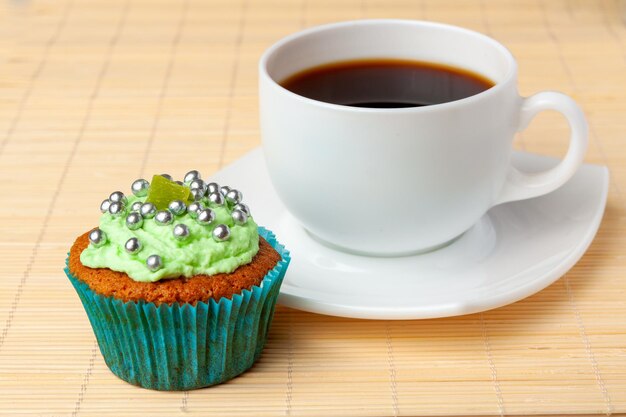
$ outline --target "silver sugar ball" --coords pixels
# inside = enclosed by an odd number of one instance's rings
[[[175,180],[177,181],[173,181],[177,184],[182,186],[185,184],[181,181],[179,180]]]
[[[102,201],[100,205],[100,211],[103,213],[107,212],[111,203],[112,202],[108,199],[106,199]]]
[[[101,229],[97,228],[92,230],[89,234],[89,240],[91,244],[95,247],[100,247],[104,245],[107,241],[107,236]]]
[[[140,213],[134,211],[130,213],[129,213],[126,218],[126,226],[131,230],[136,230],[140,228],[143,224],[143,218]]]
[[[169,211],[173,213],[174,215],[179,216],[185,214],[187,207],[185,203],[183,201],[179,200],[174,200],[169,203],[168,207]]]
[[[149,187],[150,185],[148,181],[144,179],[138,179],[133,182],[131,186],[131,190],[134,195],[138,197],[143,197],[147,195],[148,193]]]
[[[200,202],[193,202],[195,203],[191,203],[188,207],[188,211],[189,215],[193,218],[197,218],[198,212],[203,209],[204,209],[204,205]]]
[[[146,264],[148,268],[149,269],[154,272],[162,268],[162,261],[160,256],[155,254],[149,256],[146,260]]]
[[[203,225],[209,225],[215,220],[216,216],[214,212],[210,209],[203,209],[197,212],[197,219],[196,217],[197,222]]]
[[[171,175],[164,173],[163,174],[159,174],[163,177],[171,181],[173,181],[173,177]]]
[[[144,218],[149,219],[153,218],[155,215],[157,210],[153,203],[147,202],[142,204],[140,209],[140,213]]]
[[[234,210],[231,214],[231,216],[235,224],[242,225],[243,225],[247,222],[248,218],[248,216],[244,211],[240,210]]]
[[[208,198],[211,203],[218,205],[223,205],[224,203],[224,199],[221,193],[212,193],[210,194],[209,194]]]
[[[190,191],[194,200],[194,201],[198,201],[205,197],[205,189],[201,188],[194,188],[190,190]]]
[[[174,226],[173,230],[173,234],[175,238],[179,240],[183,240],[187,238],[190,234],[189,229],[185,224],[178,224]]]
[[[231,189],[225,196],[226,200],[230,203],[232,204],[236,204],[240,203],[243,197],[241,192],[237,190],[233,189]]]
[[[117,202],[124,204],[128,203],[127,202],[126,196],[120,191],[114,191],[109,197],[109,199],[112,203]]]
[[[119,202],[112,202],[109,206],[108,211],[111,215],[115,216],[119,216],[123,214],[124,214],[125,208],[123,203]]]
[[[233,210],[238,210],[242,211],[248,215],[249,216],[251,215],[249,207],[245,204],[241,203],[237,203],[233,208]]]
[[[124,247],[126,251],[130,254],[135,254],[139,252],[143,247],[142,243],[135,237],[131,237],[133,238],[128,239],[125,244]]]
[[[135,201],[131,206],[131,211],[133,211],[140,212],[142,204],[144,204],[140,201]]]
[[[162,226],[170,224],[173,222],[173,216],[171,212],[167,210],[158,210],[155,216],[155,220],[157,224]]]
[[[193,181],[197,179],[201,179],[201,175],[199,171],[195,170],[191,170],[185,174],[183,181],[185,184],[189,184]]]
[[[206,184],[208,194],[215,193],[219,193],[220,189],[220,185],[214,182],[209,182],[211,183]]]
[[[204,188],[205,186],[205,184],[203,180],[201,179],[194,179],[188,185],[190,189],[199,188]]]
[[[206,191],[206,186],[203,180],[201,179],[195,179],[189,183],[189,188],[193,190],[194,189],[198,189],[196,188],[202,189]]]
[[[230,238],[230,230],[227,225],[221,224],[217,226],[216,226],[212,233],[214,240],[219,241],[224,241]]]
[[[229,186],[224,186],[220,187],[220,193],[224,196],[231,190]]]

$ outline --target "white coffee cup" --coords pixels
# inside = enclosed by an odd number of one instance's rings
[[[364,255],[399,256],[437,248],[461,235],[496,204],[544,195],[563,185],[576,171],[583,159],[587,146],[587,125],[581,110],[571,98],[558,92],[542,92],[527,98],[520,97],[517,90],[517,64],[510,52],[501,44],[482,34],[454,26],[421,21],[389,20],[361,20],[337,23],[316,27],[283,38],[264,52],[259,64],[260,114],[263,148],[271,180],[281,200],[292,215],[315,237],[333,247]],[[396,58],[433,62],[470,70],[494,81],[493,87],[476,95],[455,101],[422,107],[384,109],[343,106],[314,100],[290,92],[278,83],[294,73],[328,63],[366,58]],[[540,173],[523,173],[510,163],[514,134],[526,127],[534,116],[542,110],[555,110],[565,115],[571,130],[569,148],[562,162],[554,168]]]

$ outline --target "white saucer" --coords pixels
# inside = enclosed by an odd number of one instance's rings
[[[288,213],[277,196],[270,182],[261,149],[256,149],[214,175],[214,180],[220,184],[233,185],[244,192],[244,200],[250,207],[256,222],[272,230],[291,253],[292,260],[281,290],[279,301],[283,305],[312,312],[347,317],[374,319],[416,319],[452,316],[479,312],[512,303],[540,291],[558,279],[579,260],[595,236],[605,208],[609,179],[608,168],[585,164],[566,185],[549,195],[529,200],[501,205],[490,210],[477,224],[449,246],[430,253],[398,258],[379,258],[354,255],[333,250],[317,242]],[[540,170],[556,163],[555,159],[519,152],[514,154],[514,165],[529,171]]]

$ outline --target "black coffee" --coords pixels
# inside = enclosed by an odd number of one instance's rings
[[[389,59],[368,59],[337,62],[311,68],[297,73],[280,82],[283,87],[299,95],[319,101],[349,106],[376,108],[395,108],[424,106],[443,103],[461,99],[477,94],[490,88],[495,84],[483,76],[464,69],[429,62]]]

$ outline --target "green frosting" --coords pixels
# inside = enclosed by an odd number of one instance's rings
[[[216,218],[210,225],[201,225],[188,214],[174,217],[173,223],[169,225],[158,225],[154,219],[144,219],[143,226],[136,230],[130,230],[125,223],[126,215],[131,211],[117,217],[105,212],[101,217],[99,228],[107,235],[107,242],[98,248],[91,244],[83,251],[80,257],[82,264],[92,268],[105,268],[126,273],[135,281],[153,282],[166,278],[189,277],[200,274],[211,275],[219,273],[231,273],[239,266],[250,262],[259,250],[259,240],[257,226],[251,216],[244,225],[236,225],[231,217],[231,211],[226,204],[222,206],[215,205],[204,199],[204,205],[214,211]],[[220,224],[226,224],[232,233],[227,241],[215,241],[212,236],[213,229]],[[136,237],[142,244],[142,249],[137,254],[128,254],[124,248],[125,242],[132,237]],[[163,265],[161,269],[153,272],[146,267],[146,259],[153,254],[160,255]],[[177,240],[173,234],[174,226],[181,223],[188,226],[190,234],[184,241]],[[127,209],[136,201],[142,201],[146,199],[128,195]]]

